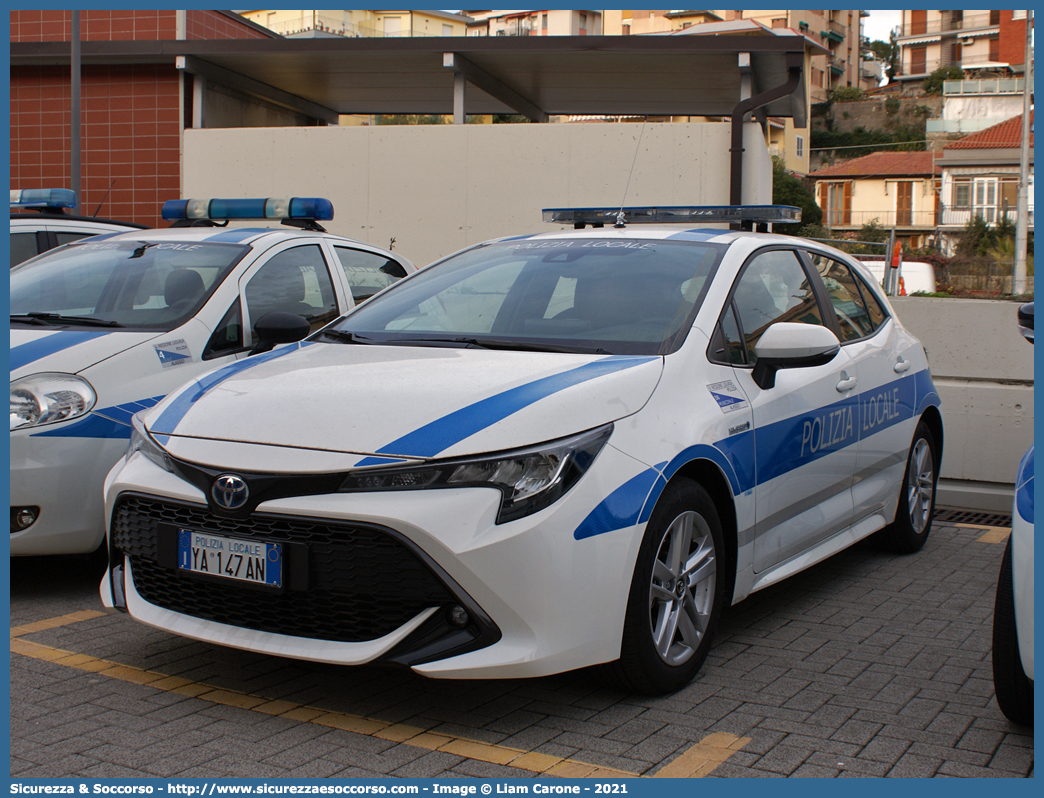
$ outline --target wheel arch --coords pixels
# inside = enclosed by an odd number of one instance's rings
[[[696,458],[679,467],[667,484],[681,478],[691,480],[699,484],[708,492],[717,510],[722,529],[728,568],[724,568],[726,607],[731,601],[735,585],[738,550],[738,539],[737,520],[734,496],[728,479],[718,464],[708,459]]]
[[[941,413],[938,407],[934,405],[929,405],[923,412],[920,417],[920,421],[925,423],[932,435],[933,440],[936,445],[938,462],[936,464],[937,471],[941,469],[941,465],[943,453],[944,433]]]

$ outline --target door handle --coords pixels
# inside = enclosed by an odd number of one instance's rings
[[[853,389],[856,385],[857,381],[855,377],[849,377],[846,371],[841,371],[841,380],[837,383],[836,388],[837,392],[845,393]]]
[[[911,367],[911,363],[903,358],[902,356],[899,356],[897,363],[893,367],[894,372],[899,373],[903,373],[907,371]]]

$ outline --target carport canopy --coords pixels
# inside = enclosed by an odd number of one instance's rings
[[[740,101],[784,86],[795,70],[804,70],[806,47],[820,48],[801,35],[749,36],[652,36],[356,38],[123,41],[84,41],[81,45],[81,64],[168,64],[284,107],[334,124],[340,114],[454,114],[523,114],[538,122],[552,115],[657,116],[730,116]],[[70,63],[68,42],[11,43],[11,66]],[[792,90],[758,109],[767,115],[793,118],[796,127],[806,127],[808,106],[804,79]]]

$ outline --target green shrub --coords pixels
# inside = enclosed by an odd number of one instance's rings
[[[933,71],[923,82],[923,87],[926,94],[933,95],[938,95],[942,93],[943,89],[943,83],[948,80],[962,80],[965,75],[963,70],[958,65],[949,65],[940,67]]]
[[[830,97],[831,102],[845,102],[858,101],[863,99],[863,91],[859,87],[845,86],[836,89],[831,92]]]

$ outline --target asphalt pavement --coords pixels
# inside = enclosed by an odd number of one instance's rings
[[[97,587],[101,573],[96,560],[68,557],[14,559],[11,565],[11,773],[13,777],[239,777],[613,777],[1032,777],[1033,732],[1006,721],[994,699],[990,651],[994,592],[1007,529],[938,521],[924,550],[908,557],[883,554],[866,541],[781,584],[768,588],[725,612],[711,655],[692,684],[670,697],[653,698],[606,689],[591,670],[531,680],[435,682],[402,670],[322,665],[248,653],[188,640],[101,610]]]

